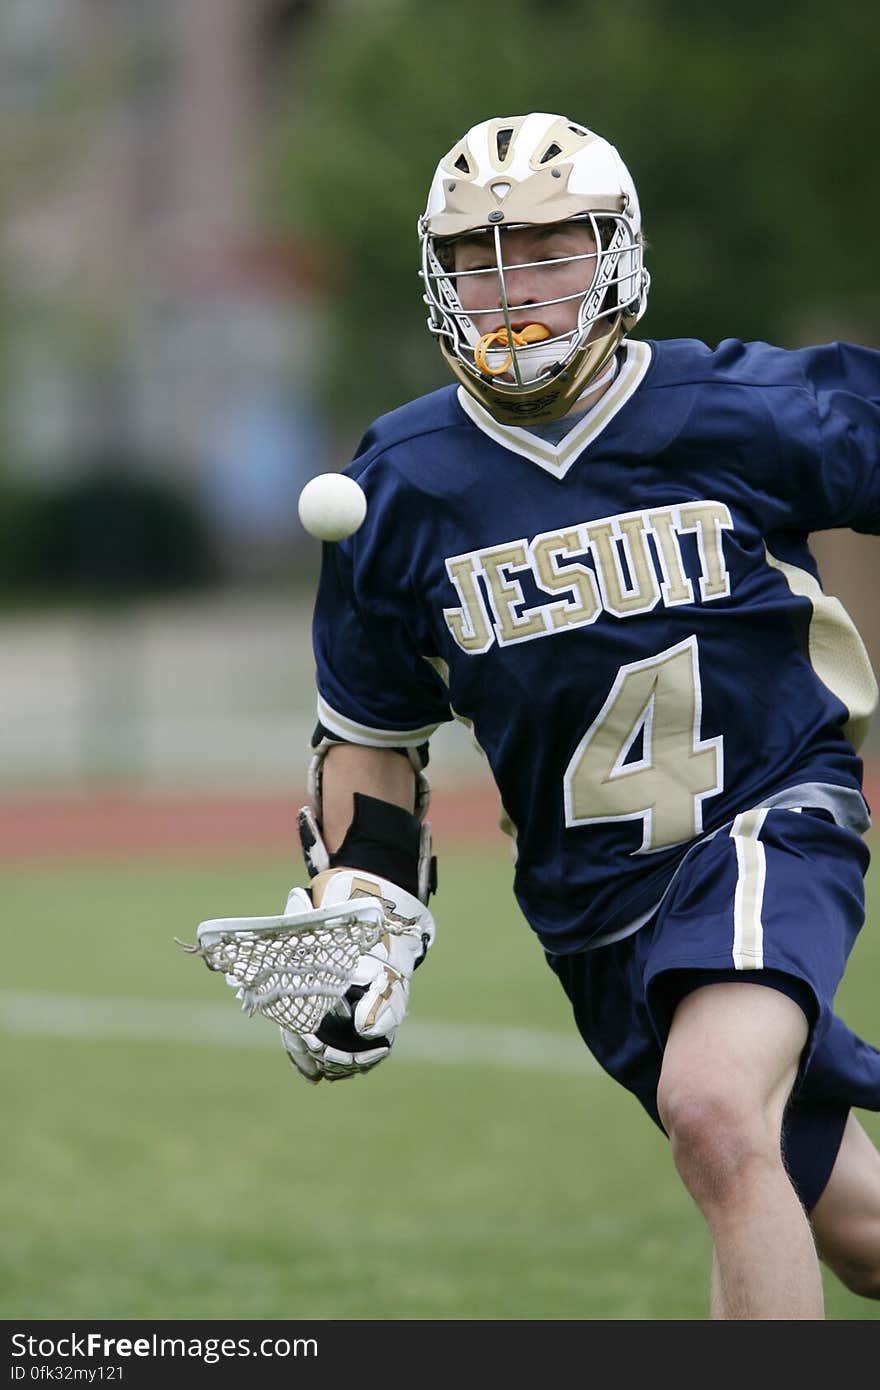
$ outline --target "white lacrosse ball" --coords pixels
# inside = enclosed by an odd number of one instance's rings
[[[356,532],[365,519],[367,507],[366,496],[357,481],[345,475],[331,472],[315,476],[305,485],[299,497],[298,506],[299,517],[306,532],[323,541],[339,541]]]

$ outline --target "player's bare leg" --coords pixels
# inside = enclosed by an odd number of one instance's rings
[[[863,1296],[876,1299],[880,1298],[880,1153],[852,1112],[849,1117],[835,1165],[825,1190],[811,1213],[811,1221],[820,1256],[848,1289]]]
[[[709,985],[686,996],[676,1010],[667,1043],[658,1093],[659,1112],[670,1139],[678,1172],[709,1225],[717,1261],[713,1315],[733,1319],[822,1319],[824,1312],[822,1281],[810,1224],[784,1168],[781,1153],[782,1117],[808,1031],[804,1014],[790,998],[768,987],[741,983]]]
[[[713,1252],[710,1282],[710,1315],[713,1320],[726,1320],[730,1318],[722,1287],[718,1258],[713,1247]]]

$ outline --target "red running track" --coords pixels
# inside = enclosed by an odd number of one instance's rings
[[[0,861],[8,863],[45,859],[177,856],[227,857],[233,853],[277,855],[286,851],[301,860],[295,813],[307,800],[304,792],[290,795],[145,796],[105,793],[69,797],[29,796],[0,798]],[[464,792],[435,793],[430,815],[435,841],[456,847],[509,844],[498,827],[499,801],[490,787]]]
[[[106,792],[79,796],[24,796],[0,798],[0,861],[8,863],[49,859],[183,857],[227,857],[234,853],[278,855],[288,851],[299,863],[300,853],[296,827],[296,810],[307,800],[305,795],[148,796]],[[492,787],[482,786],[459,790],[435,790],[430,816],[436,845],[441,848],[501,848],[509,844],[498,827],[499,801]],[[880,764],[866,770],[865,789],[869,805],[880,805]]]

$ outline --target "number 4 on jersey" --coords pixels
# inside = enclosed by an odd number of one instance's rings
[[[697,640],[693,635],[656,656],[621,666],[603,707],[578,744],[564,775],[565,820],[572,827],[609,821],[642,820],[644,837],[637,853],[646,853],[689,840],[702,833],[702,801],[723,789],[723,738],[701,739],[702,700]],[[642,737],[641,757],[630,756],[640,733]]]

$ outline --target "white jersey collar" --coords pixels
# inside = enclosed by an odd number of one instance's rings
[[[651,361],[651,348],[647,342],[627,341],[623,344],[623,359],[616,379],[596,404],[585,412],[569,432],[557,444],[542,438],[523,427],[501,424],[460,385],[457,392],[458,401],[462,409],[480,430],[502,446],[524,457],[559,479],[563,478],[583,450],[595,440],[634,393],[646,374]]]

